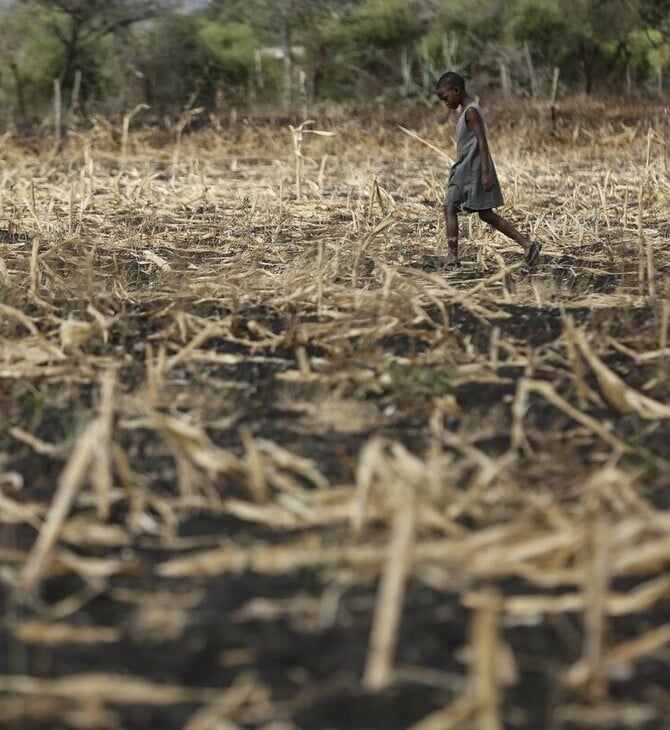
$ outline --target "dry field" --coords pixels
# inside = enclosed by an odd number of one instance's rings
[[[491,144],[506,197],[505,215],[543,242],[543,263],[529,273],[519,249],[472,218],[462,218],[462,268],[456,274],[440,271],[441,201],[453,145],[453,120],[438,109],[381,120],[322,121],[297,129],[247,124],[188,135],[96,125],[53,154],[48,142],[1,138],[0,230],[0,725],[7,728],[348,730],[667,729],[670,712],[670,419],[668,126],[661,112],[574,108],[551,135],[545,110],[488,113]]]

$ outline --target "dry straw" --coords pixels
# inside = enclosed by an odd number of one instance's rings
[[[396,126],[305,122],[288,130],[248,124],[189,135],[190,105],[171,133],[130,129],[138,107],[118,127],[100,119],[58,155],[26,153],[20,140],[4,137],[0,255],[0,521],[33,536],[33,543],[0,546],[2,590],[16,598],[36,597],[45,581],[76,576],[77,588],[54,603],[16,611],[3,629],[14,641],[39,647],[122,647],[131,640],[151,652],[151,641],[171,642],[188,653],[187,634],[210,585],[231,576],[279,576],[287,598],[258,597],[219,620],[233,631],[241,617],[289,617],[296,632],[318,632],[335,626],[346,642],[346,621],[357,616],[346,590],[355,585],[366,599],[366,660],[341,669],[370,692],[402,691],[408,678],[430,688],[434,711],[417,718],[413,730],[493,730],[515,723],[528,708],[512,706],[529,657],[508,627],[522,623],[553,637],[559,624],[573,640],[543,677],[566,702],[553,710],[552,723],[664,717],[662,699],[641,707],[614,699],[610,683],[643,683],[642,661],[663,656],[670,641],[668,625],[657,610],[670,586],[670,519],[661,496],[668,487],[668,265],[665,133],[645,131],[586,105],[551,134],[544,121],[508,124],[502,112],[490,138],[514,223],[543,241],[543,264],[527,273],[520,249],[470,218],[463,226],[461,270],[441,270],[442,198],[450,156],[452,125],[431,114],[421,123]],[[230,688],[157,682],[150,676],[82,673],[41,679],[12,662],[0,679],[0,710],[16,724],[77,722],[88,727],[122,727],[124,707],[194,705],[186,728],[266,726],[318,695],[322,686],[280,695],[243,669]],[[465,616],[459,632],[461,673],[403,663],[408,613],[446,607]],[[100,594],[138,609],[117,625],[102,625],[94,607]],[[184,527],[203,514],[227,527],[187,535]],[[253,646],[224,661],[255,661]],[[307,573],[318,585],[311,596],[298,579]],[[623,619],[641,628],[634,636],[621,627]],[[416,600],[419,593],[432,596],[428,609]]]

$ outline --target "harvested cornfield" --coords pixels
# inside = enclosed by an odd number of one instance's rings
[[[0,592],[3,602],[0,715],[7,728],[350,730],[667,728],[670,596],[669,197],[665,116],[582,106],[564,114],[553,132],[544,109],[529,109],[523,121],[489,111],[491,144],[512,221],[543,243],[541,265],[528,271],[520,249],[473,218],[462,218],[462,268],[444,272],[441,202],[453,143],[453,122],[441,109],[373,121],[320,121],[291,128],[247,124],[186,135],[97,124],[54,153],[46,142],[2,138],[0,277]]]

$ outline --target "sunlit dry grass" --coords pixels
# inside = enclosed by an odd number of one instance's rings
[[[339,621],[337,594],[379,578],[365,661],[346,670],[371,694],[427,676],[395,659],[412,586],[420,585],[466,610],[460,681],[444,681],[439,708],[428,708],[414,729],[502,728],[507,714],[528,712],[518,688],[529,648],[516,649],[505,633],[518,625],[550,626],[567,615],[574,647],[551,662],[552,727],[604,727],[613,717],[631,728],[662,720],[664,700],[638,677],[640,663],[666,661],[670,634],[662,609],[670,586],[668,335],[668,129],[662,116],[641,119],[590,108],[566,117],[554,135],[537,109],[522,124],[491,116],[491,143],[507,202],[504,213],[543,244],[542,265],[528,273],[520,249],[472,218],[462,218],[462,270],[451,274],[439,268],[444,237],[440,206],[453,145],[451,119],[430,111],[406,134],[397,124],[319,123],[279,129],[250,125],[186,135],[99,125],[73,137],[57,156],[42,142],[2,139],[0,275],[0,519],[8,529],[0,569],[9,652],[0,681],[0,711],[15,722],[57,720],[81,727],[120,727],[119,707],[181,703],[196,706],[185,728],[256,727],[278,715],[292,726],[292,701],[242,670],[231,687],[118,679],[102,673],[39,676],[19,647],[119,644],[134,634],[151,641],[185,642],[205,585],[223,574],[295,576],[298,570],[320,571],[323,593],[313,604],[297,593],[287,605],[260,598],[243,608],[255,616],[289,613],[321,629]],[[249,531],[244,544],[223,529],[185,536],[180,527],[196,513],[232,519]],[[94,601],[102,596],[140,606],[122,626],[95,625]],[[43,597],[40,586],[75,575],[81,587],[53,602]],[[618,620],[638,616],[638,632],[620,629]]]

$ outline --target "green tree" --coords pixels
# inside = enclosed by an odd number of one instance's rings
[[[562,13],[553,0],[519,0],[511,9],[505,24],[506,36],[514,43],[529,43],[538,62],[553,65],[560,65],[563,60],[566,49],[565,43],[569,22],[567,17]]]
[[[371,93],[387,94],[392,87],[400,88],[402,81],[400,60],[402,49],[414,44],[424,30],[419,19],[413,14],[409,5],[401,0],[369,0],[341,17],[332,17],[321,25],[321,66],[322,82],[319,87],[325,95],[350,96],[353,91],[365,96]]]
[[[214,107],[223,96],[228,103],[238,104],[246,102],[254,66],[254,53],[260,42],[251,27],[245,24],[221,23],[209,16],[188,14],[169,16],[148,27],[142,32],[135,64],[141,73],[144,82],[145,100],[157,111],[166,113],[191,105]]]
[[[644,27],[638,32],[638,42],[643,45],[648,45],[645,55],[650,67],[656,74],[660,89],[662,83],[663,71],[670,61],[670,0],[639,0],[639,11]],[[640,39],[639,35],[644,35],[644,39]]]
[[[176,0],[20,0],[22,5],[42,9],[41,20],[61,45],[62,52],[59,76],[61,83],[66,82],[76,69],[84,67],[84,62],[95,58],[95,50],[104,39],[120,32],[142,21],[159,16],[176,5]]]
[[[559,6],[569,22],[566,37],[566,68],[572,74],[580,74],[584,92],[590,95],[597,80],[608,78],[623,71],[629,58],[628,40],[630,32],[640,27],[639,9],[636,0],[560,0]]]
[[[470,0],[466,2],[459,0],[445,0],[440,24],[442,32],[452,35],[458,42],[460,71],[471,78],[478,77],[485,79],[499,79],[500,61],[507,58],[507,46],[503,31],[507,14],[514,5],[514,0]]]
[[[58,73],[61,61],[61,49],[59,43],[40,21],[39,13],[33,8],[13,8],[3,14],[0,26],[0,67],[7,70],[2,76],[3,106],[17,112],[17,121],[24,122],[40,113],[43,100],[51,96],[54,75]]]
[[[221,22],[247,23],[253,26],[263,46],[275,46],[281,50],[281,105],[285,112],[291,108],[294,94],[294,80],[295,50],[299,47],[310,54],[310,61],[315,68],[319,61],[318,26],[324,17],[344,12],[360,4],[363,0],[312,0],[308,2],[301,0],[213,0],[207,13]]]
[[[670,0],[639,0],[638,5],[640,17],[646,28],[653,29],[662,35],[665,40],[670,36]]]

